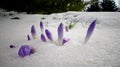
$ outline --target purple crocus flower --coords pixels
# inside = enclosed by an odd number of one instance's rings
[[[63,38],[62,45],[63,45],[69,41],[71,39],[67,39]]]
[[[28,56],[34,53],[36,51],[30,46],[26,45],[22,45],[19,50],[18,53],[19,56],[22,57]]]
[[[50,31],[47,29],[45,31],[47,38],[51,41],[53,41],[52,35]]]
[[[13,45],[8,46],[11,48],[15,48],[15,46]]]
[[[42,32],[43,30],[43,22],[40,22],[40,28]]]
[[[34,26],[33,24],[31,28],[31,33],[34,40],[36,37],[36,31]]]
[[[31,29],[31,33],[34,34],[36,34],[36,31],[34,25],[32,25]]]
[[[28,41],[31,40],[30,36],[28,34],[27,37]]]
[[[59,44],[62,44],[63,36],[63,24],[61,22],[60,25],[59,25],[57,30],[58,34],[58,40]]]
[[[96,25],[96,21],[98,20],[94,20],[90,25],[87,31],[86,38],[85,36],[84,44],[87,43],[87,42],[90,38]]]
[[[46,42],[46,39],[44,34],[41,34],[41,40],[44,42]]]
[[[68,31],[68,26],[65,26],[65,29],[67,33]]]

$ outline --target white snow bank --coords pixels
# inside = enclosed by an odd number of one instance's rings
[[[67,13],[62,13],[47,15],[42,15],[36,14],[37,15],[18,14],[14,15],[17,16],[21,19],[17,20],[15,19],[13,20],[10,19],[14,16],[0,16],[0,67],[120,67],[120,45],[119,47],[120,41],[120,21],[119,16],[120,18],[120,13],[118,12],[103,12],[98,12],[100,13],[94,12],[89,13],[85,12],[65,12]],[[45,29],[49,29],[52,33],[55,42],[56,40],[57,42],[57,28],[60,22],[61,24],[61,21],[64,25],[68,25],[70,22],[77,23],[72,29],[67,32],[64,33],[64,37],[69,38],[70,38],[70,41],[63,46],[58,46],[54,43],[49,41],[45,43],[40,41],[40,35],[39,22],[42,21],[43,21],[45,28]],[[21,45],[25,45],[24,44],[33,46],[36,50],[36,52],[30,56],[29,56],[22,58],[18,56],[18,51]],[[83,43],[86,33],[87,29],[90,24],[94,19],[97,19],[97,24],[92,36],[90,39],[87,44],[83,45]],[[27,34],[30,34],[30,29],[32,25],[35,25],[35,27],[37,31],[37,39],[29,41],[27,41]],[[8,46],[12,44],[16,46],[17,47],[12,49]],[[41,19],[44,18],[46,19]]]

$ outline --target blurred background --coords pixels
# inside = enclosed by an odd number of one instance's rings
[[[70,11],[75,11],[90,12],[116,12],[120,11],[120,7],[119,9],[120,5],[119,6],[120,2],[119,0],[1,0],[0,4],[0,8],[5,9],[9,11],[16,11],[21,12],[34,13],[47,14],[56,13]]]

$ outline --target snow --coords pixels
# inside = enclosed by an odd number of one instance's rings
[[[120,41],[120,21],[119,16],[120,18],[120,13],[118,12],[73,12],[69,11],[69,12],[53,14],[49,15],[33,14],[24,14],[16,13],[12,16],[6,15],[5,17],[3,13],[1,13],[0,20],[0,67],[120,67]],[[70,38],[70,41],[65,44],[61,46],[56,45],[57,39],[57,29],[58,25],[62,22],[64,26],[68,25],[70,22],[77,23],[72,29],[67,32],[64,31],[64,37],[66,38]],[[39,26],[39,22],[42,21],[44,25],[45,29],[49,29],[52,33],[54,40],[54,42],[50,42],[48,39],[47,42],[43,42],[40,40],[40,36],[41,32]],[[36,52],[33,54],[29,56],[22,58],[18,56],[18,51],[21,46],[22,45],[29,45],[35,48]],[[97,19],[97,24],[89,41],[85,44],[83,44],[86,33],[89,26],[91,22],[96,19]],[[37,31],[37,38],[33,40],[29,41],[27,41],[27,35],[29,34],[31,38],[30,30],[32,25],[35,25],[35,27]],[[21,19],[16,19],[12,20],[11,17],[12,19],[15,15]],[[13,48],[9,48],[10,45],[14,45],[17,47]],[[46,19],[41,19],[41,18],[45,18]]]

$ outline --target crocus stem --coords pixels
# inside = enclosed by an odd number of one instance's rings
[[[69,29],[71,29],[73,26],[72,21],[69,25]]]
[[[36,34],[32,34],[32,39],[36,39]]]

